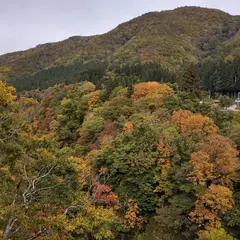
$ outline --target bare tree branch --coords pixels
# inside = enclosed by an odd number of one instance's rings
[[[39,188],[37,188],[37,184],[39,183],[45,178],[49,176],[54,168],[55,167],[48,168],[50,169],[44,168],[46,167],[41,168],[36,177],[34,180],[30,179],[27,173],[26,167],[26,163],[24,160],[23,166],[24,174],[26,179],[28,183],[28,185],[27,189],[23,192],[22,197],[23,195],[23,203],[26,209],[28,209],[28,205],[32,202],[33,198],[36,193],[50,189],[52,189],[60,185],[61,183],[55,185]]]
[[[18,218],[10,218],[6,227],[4,233],[3,239],[7,239],[17,232],[19,231],[20,227],[17,227],[12,233],[13,227],[14,229],[15,224],[18,220]]]

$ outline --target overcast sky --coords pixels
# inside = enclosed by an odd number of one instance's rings
[[[234,15],[240,15],[240,0],[0,0],[0,29],[1,33],[0,40],[0,54],[20,50],[24,50],[42,43],[57,41],[62,40],[75,35],[92,35],[104,33],[112,29],[121,23],[131,19],[147,12],[171,9],[182,6],[200,6],[220,9]]]

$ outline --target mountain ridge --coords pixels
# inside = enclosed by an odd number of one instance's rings
[[[128,64],[133,64],[137,62],[155,62],[172,71],[178,71],[184,62],[197,62],[207,57],[218,53],[227,42],[229,46],[235,48],[240,38],[233,38],[238,34],[240,27],[240,16],[233,16],[220,10],[189,6],[191,7],[180,7],[173,10],[167,10],[159,12],[149,12],[120,24],[115,28],[108,32],[100,35],[95,35],[88,37],[74,36],[60,42],[41,44],[28,50],[6,54],[0,56],[0,67],[5,67],[10,69],[9,79],[15,81],[53,67],[60,66],[67,66],[79,62],[85,64],[91,62],[106,62],[109,66],[113,66],[125,63]],[[231,54],[231,49],[228,50],[226,54]],[[231,45],[231,41],[237,42]]]

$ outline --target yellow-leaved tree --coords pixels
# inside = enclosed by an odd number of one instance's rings
[[[207,230],[217,229],[221,227],[221,221],[220,214],[232,208],[233,206],[232,192],[228,187],[217,185],[211,185],[206,192],[198,197],[198,199],[195,204],[195,208],[189,215],[194,222],[203,227]]]
[[[7,86],[6,82],[0,81],[0,109],[5,108],[11,105],[13,102],[15,98],[15,96],[13,95],[15,92],[15,88],[11,86]]]
[[[143,98],[145,98],[151,110],[153,110],[157,107],[161,106],[163,103],[163,98],[174,94],[174,92],[172,88],[171,88],[166,84],[161,84],[157,82],[141,82],[143,83],[135,84],[134,87],[133,99],[136,100]]]
[[[193,167],[193,171],[188,175],[188,179],[195,184],[206,185],[212,182],[224,185],[229,185],[230,179],[231,174],[235,172],[239,167],[239,161],[237,157],[238,152],[232,145],[229,139],[223,136],[216,134],[212,134],[207,137],[204,143],[200,147],[199,151],[192,153],[190,161]]]
[[[213,121],[209,118],[200,114],[197,113],[195,114],[190,111],[186,110],[178,110],[180,111],[175,111],[172,116],[172,123],[176,125],[180,133],[217,133],[217,128]]]

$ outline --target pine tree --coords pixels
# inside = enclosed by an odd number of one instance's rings
[[[185,67],[180,77],[178,82],[179,86],[179,89],[182,91],[187,92],[194,96],[199,97],[200,95],[200,77],[193,63],[191,63]]]

